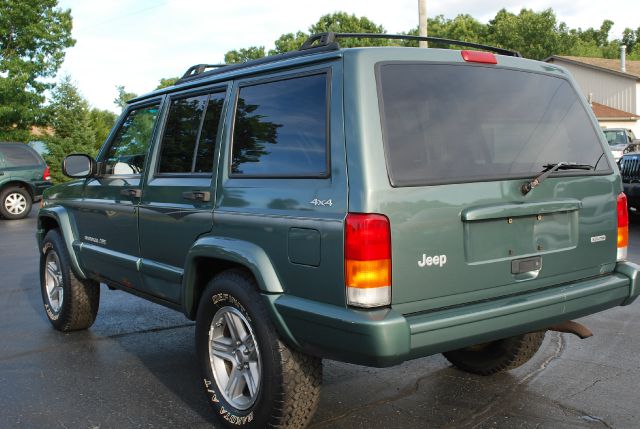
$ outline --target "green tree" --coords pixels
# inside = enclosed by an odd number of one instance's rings
[[[53,133],[47,137],[47,146],[49,153],[44,157],[50,167],[52,180],[57,183],[69,180],[62,173],[61,167],[63,158],[72,153],[87,153],[93,156],[97,154],[96,134],[92,128],[88,103],[81,95],[69,76],[64,76],[52,92],[51,103],[48,107],[48,115]]]
[[[169,78],[161,78],[158,85],[155,89],[160,89],[174,85],[180,78],[181,77],[173,77]]]
[[[561,29],[552,9],[546,9],[540,12],[535,12],[529,9],[522,9],[518,15],[511,13],[502,8],[489,23],[488,27],[487,42],[503,47],[520,51],[526,57],[541,60],[560,51],[561,41]]]
[[[432,37],[444,38],[479,43],[485,43],[487,36],[487,25],[480,22],[474,18],[467,14],[461,14],[452,19],[448,19],[441,15],[428,19],[429,36]],[[418,47],[418,41],[403,41],[399,43],[404,46]],[[416,27],[405,34],[414,35],[419,35],[418,27]],[[429,47],[442,47],[435,43],[430,43]]]
[[[279,54],[299,49],[309,36],[306,32],[299,31],[295,34],[291,33],[287,33],[280,36],[275,42],[275,49],[269,51],[269,55]]]
[[[96,153],[106,140],[118,116],[111,111],[93,108],[89,111],[89,117],[90,127],[94,134],[94,148]]]
[[[117,85],[116,89],[118,93],[117,97],[114,100],[114,104],[116,104],[119,108],[124,109],[126,106],[128,101],[137,97],[138,95],[135,93],[126,91],[125,85]]]
[[[353,14],[350,15],[345,12],[335,12],[335,13],[324,15],[314,24],[308,29],[308,33],[300,31],[281,35],[275,42],[275,48],[269,51],[269,55],[273,55],[287,52],[298,49],[308,38],[310,34],[315,34],[325,32],[358,33],[385,33],[384,27],[373,22],[365,17],[358,17]],[[264,46],[256,47],[252,47],[229,51],[225,55],[225,63],[229,64],[246,62],[247,61],[264,57],[266,53]],[[340,39],[340,47],[368,46],[384,46],[393,43],[386,39],[365,39],[367,38],[355,39]]]
[[[353,14],[350,15],[344,12],[336,12],[334,13],[325,15],[321,17],[317,23],[312,25],[309,29],[309,34],[315,34],[325,32],[358,33],[385,33],[386,31],[382,25],[378,25],[365,17],[358,17]],[[368,39],[364,38],[356,39],[340,39],[340,47],[370,46],[383,46],[391,44],[388,39]]]
[[[57,7],[57,0],[3,0],[0,4],[0,139],[28,141],[30,130],[34,125],[42,125],[44,121],[42,105],[45,91],[53,86],[42,79],[54,77],[64,58],[64,50],[75,43],[71,36],[72,21],[70,10],[64,11]]]
[[[261,58],[265,56],[265,46],[255,47],[244,48],[237,50],[228,51],[225,55],[224,60],[226,64],[234,64],[241,63],[252,60]]]
[[[640,55],[640,49],[637,48],[640,47],[640,27],[635,31],[629,28],[625,28],[621,42],[627,46],[627,52],[630,54],[636,53],[637,50]]]

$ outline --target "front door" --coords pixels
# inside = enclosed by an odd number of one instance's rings
[[[105,146],[98,157],[100,172],[98,176],[87,180],[84,193],[84,203],[80,209],[83,213],[78,216],[78,232],[81,243],[80,254],[81,261],[95,275],[108,281],[115,282],[123,286],[139,289],[142,284],[138,269],[139,264],[138,227],[138,209],[141,196],[141,186],[148,150],[154,135],[161,99],[156,99],[140,105],[132,105],[123,116],[115,133],[113,133],[109,144]]]

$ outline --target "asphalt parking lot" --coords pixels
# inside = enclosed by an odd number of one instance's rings
[[[38,279],[38,258],[34,235],[36,209],[23,221],[0,221],[0,428],[203,428],[215,425],[203,391],[194,348],[194,324],[180,314],[121,292],[113,292],[103,286],[99,315],[94,326],[86,332],[63,334],[52,329],[43,312]],[[491,377],[473,376],[454,369],[439,355],[412,361],[390,369],[376,369],[325,361],[324,384],[320,406],[311,428],[640,428],[640,302],[581,319],[596,335],[583,341],[567,334],[549,333],[542,348],[530,363],[510,373]],[[640,263],[640,220],[630,227],[630,259]]]

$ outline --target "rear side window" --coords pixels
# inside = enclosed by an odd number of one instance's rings
[[[159,103],[131,110],[118,130],[115,137],[110,146],[105,159],[105,174],[110,175],[131,175],[139,174],[143,171],[145,159],[148,147],[151,141],[156,120],[158,115]]]
[[[37,156],[28,149],[17,144],[15,145],[6,145],[0,146],[0,150],[4,156],[6,167],[21,167],[39,165],[40,161]]]
[[[161,146],[161,150],[157,173],[212,173],[215,144],[219,122],[225,97],[225,92],[208,94],[172,100],[169,111]]]
[[[327,147],[327,74],[324,73],[241,87],[236,105],[231,166],[231,175],[237,177],[325,177],[328,172]]]
[[[389,177],[393,186],[410,186],[529,177],[540,172],[546,164],[563,161],[592,165],[596,171],[610,171],[596,130],[575,91],[566,80],[548,75],[482,66],[413,63],[389,63],[379,65],[377,73],[383,130]]]

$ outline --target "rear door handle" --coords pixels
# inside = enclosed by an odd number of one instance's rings
[[[121,195],[134,198],[140,198],[142,195],[142,189],[129,188],[127,189],[122,189],[120,192]]]
[[[193,191],[183,192],[182,195],[184,199],[195,201],[199,201],[206,202],[210,201],[211,196],[209,191],[203,191],[195,190]]]

